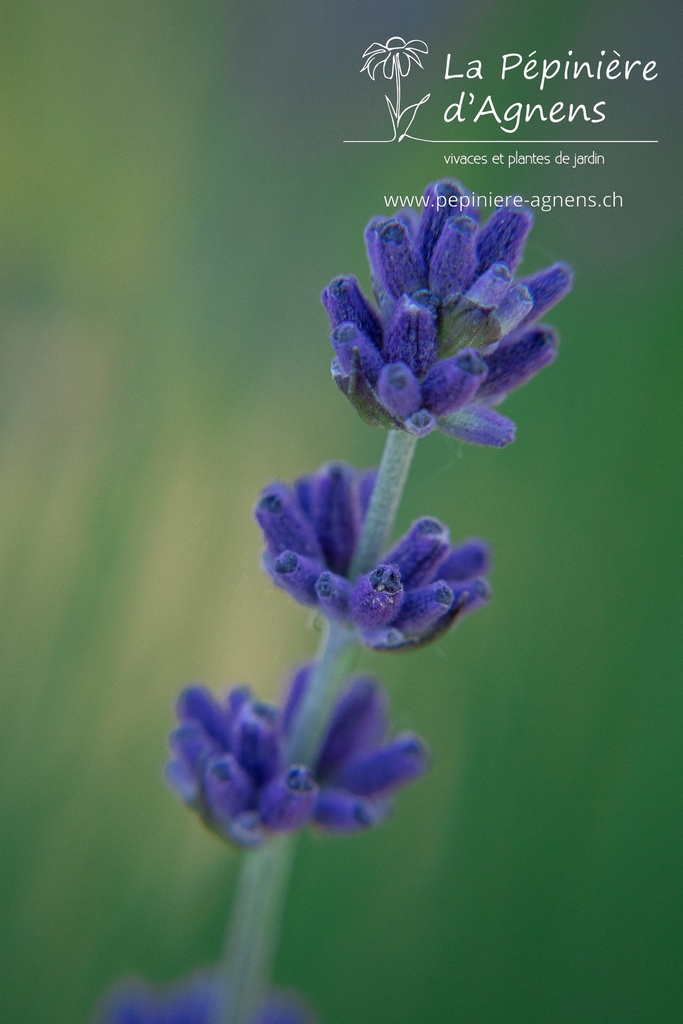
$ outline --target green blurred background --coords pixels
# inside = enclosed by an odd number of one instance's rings
[[[307,991],[326,1024],[453,1021],[465,1024],[658,1024],[683,1017],[681,822],[680,522],[681,381],[680,308],[680,153],[670,141],[677,108],[675,7],[600,3],[439,3],[182,3],[177,0],[6,0],[0,11],[0,691],[2,698],[0,869],[2,1021],[36,1024],[86,1022],[98,995],[122,973],[172,979],[217,956],[239,859],[206,834],[164,787],[160,775],[175,694],[189,678],[219,687],[247,680],[264,696],[275,696],[283,670],[315,647],[314,626],[262,575],[252,505],[261,485],[311,470],[330,457],[371,465],[379,458],[383,435],[363,426],[330,380],[326,320],[317,294],[335,273],[354,272],[367,282],[361,230],[389,192],[416,192],[446,171],[439,146],[343,147],[342,138],[376,137],[388,127],[381,84],[359,74],[361,52],[374,39],[420,36],[436,53],[489,58],[509,50],[593,54],[602,47],[660,62],[661,76],[650,88],[612,88],[603,138],[661,138],[659,147],[604,147],[606,167],[580,170],[474,168],[462,177],[480,191],[619,191],[624,210],[539,214],[524,269],[567,258],[577,269],[576,290],[551,317],[564,338],[559,362],[505,405],[519,424],[519,442],[501,453],[430,438],[420,444],[399,527],[425,512],[450,522],[454,537],[482,534],[495,545],[494,602],[440,644],[410,657],[366,656],[362,662],[390,684],[397,726],[416,728],[431,741],[434,772],[404,795],[386,828],[350,841],[302,840],[286,916],[276,979]],[[434,55],[429,81],[450,96]]]

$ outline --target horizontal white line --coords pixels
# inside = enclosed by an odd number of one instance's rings
[[[440,140],[415,139],[410,137],[414,141],[446,145],[471,144],[541,144],[545,145],[568,144],[588,144],[593,145],[616,144],[658,144],[659,140],[578,140],[574,139],[562,140],[530,140],[508,139],[484,140],[466,140],[460,139]],[[343,140],[345,144],[377,144],[390,141],[388,140]]]

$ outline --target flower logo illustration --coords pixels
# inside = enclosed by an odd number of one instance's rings
[[[370,77],[374,81],[378,70],[382,68],[384,78],[390,81],[395,79],[396,95],[393,103],[389,96],[385,95],[392,123],[393,138],[385,141],[403,140],[407,136],[419,107],[429,99],[430,93],[426,94],[419,102],[401,108],[401,79],[407,77],[413,64],[423,68],[420,56],[428,53],[428,45],[423,41],[416,38],[407,42],[401,37],[395,36],[389,38],[384,44],[375,41],[362,53],[365,60],[361,72],[367,71]]]

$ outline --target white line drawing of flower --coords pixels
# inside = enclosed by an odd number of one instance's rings
[[[374,81],[378,70],[382,67],[384,79],[396,81],[396,96],[394,104],[385,94],[394,133],[392,139],[385,141],[403,140],[407,135],[419,107],[429,99],[430,92],[417,103],[409,105],[401,110],[401,79],[409,74],[413,63],[422,69],[423,65],[419,55],[428,53],[428,46],[423,40],[415,39],[406,42],[402,37],[392,36],[384,43],[374,42],[362,53],[365,60],[360,72],[367,71],[370,78]],[[407,115],[409,117],[399,137],[399,124]]]

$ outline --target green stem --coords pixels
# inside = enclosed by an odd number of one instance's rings
[[[281,835],[267,840],[263,847],[245,855],[240,875],[234,909],[229,922],[224,959],[224,994],[217,1024],[252,1024],[258,1005],[268,989],[294,847],[294,835]],[[314,764],[340,687],[348,668],[356,641],[353,633],[337,623],[326,622],[307,693],[298,712],[287,752],[289,763]],[[391,430],[388,434],[372,497],[349,573],[350,578],[355,578],[376,564],[387,544],[406,482],[417,438],[402,431]]]
[[[355,578],[376,565],[387,545],[407,478],[418,438],[401,430],[391,430],[388,434],[373,493],[361,536],[349,572],[350,578]]]
[[[289,746],[289,763],[301,763],[310,765],[315,763],[338,691],[339,686],[345,675],[353,653],[354,635],[337,623],[326,622],[324,635],[316,658],[310,683],[303,702],[297,714]]]
[[[295,845],[296,834],[282,834],[269,839],[261,848],[243,857],[237,892],[226,935],[221,1008],[216,1024],[253,1024],[259,1005],[267,993],[280,929],[280,923]]]

